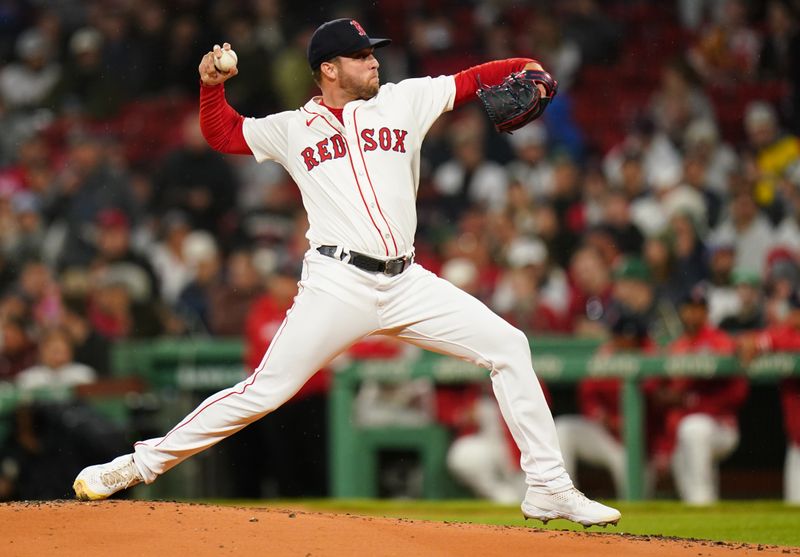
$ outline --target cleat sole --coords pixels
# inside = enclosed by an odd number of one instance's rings
[[[73,485],[73,489],[75,493],[76,499],[83,501],[92,501],[105,499],[106,497],[93,492],[87,486],[85,480],[76,480]]]
[[[533,516],[523,513],[524,518],[527,522],[528,519],[540,520],[545,526],[550,520],[559,519],[559,518],[579,524],[585,528],[596,526],[606,528],[608,525],[617,526],[619,519],[613,520],[596,522],[586,521],[582,521],[576,517],[572,517],[568,515],[562,515],[546,517],[540,516]]]

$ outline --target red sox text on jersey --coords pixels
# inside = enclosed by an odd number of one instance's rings
[[[363,142],[363,148],[365,152],[373,151],[379,148],[384,151],[392,151],[402,153],[406,153],[405,140],[409,131],[395,128],[391,130],[387,127],[381,127],[377,131],[373,128],[366,128],[361,131],[360,135]],[[346,143],[341,134],[337,134],[316,143],[315,147],[306,147],[300,153],[309,171],[323,162],[344,157],[347,151]]]

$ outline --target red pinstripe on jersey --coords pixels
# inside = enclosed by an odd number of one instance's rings
[[[391,236],[394,248],[394,255],[398,257],[398,250],[395,238],[392,229],[383,213],[372,183],[368,168],[365,160],[363,151],[361,148],[359,137],[360,137],[356,118],[357,107],[353,113],[353,121],[356,137],[356,141],[369,184],[376,202],[379,213],[383,219]]]
[[[367,204],[355,170],[349,146],[348,145],[347,154],[348,152],[348,157],[355,182],[366,211],[369,216],[372,223],[379,235],[384,246],[387,257],[389,254],[388,246],[382,234],[371,213]],[[303,107],[303,110],[309,114],[313,114],[317,117],[321,117],[323,121],[337,133],[340,132],[327,119],[323,114],[312,112]],[[342,137],[347,141],[346,136]]]

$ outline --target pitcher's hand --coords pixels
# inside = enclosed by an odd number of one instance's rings
[[[217,69],[214,63],[214,59],[220,57],[223,49],[230,50],[232,46],[226,42],[221,46],[215,44],[213,50],[208,52],[202,59],[198,69],[199,69],[200,78],[204,85],[211,86],[223,83],[232,77],[238,74],[238,67],[233,67],[229,72],[222,72]]]

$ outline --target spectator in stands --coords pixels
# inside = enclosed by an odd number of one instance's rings
[[[585,229],[583,200],[581,191],[582,175],[582,170],[577,161],[569,155],[563,153],[554,159],[553,190],[549,203],[555,211],[560,223],[560,228],[564,231],[574,235],[580,235]]]
[[[314,28],[302,28],[291,37],[291,41],[282,48],[276,48],[269,43],[282,40],[282,38],[267,39],[266,48],[275,54],[272,85],[281,107],[285,109],[301,106],[309,97],[309,93],[315,86],[312,76],[306,71],[307,63],[306,49]],[[265,34],[269,37],[280,33],[276,25],[270,25]]]
[[[670,229],[674,254],[674,265],[672,274],[670,278],[670,302],[675,303],[684,298],[694,285],[708,279],[710,273],[708,268],[706,247],[702,239],[700,226],[691,213],[677,212],[670,220]]]
[[[509,184],[507,195],[507,203],[504,213],[495,214],[490,216],[492,231],[494,235],[499,236],[499,242],[512,238],[517,234],[530,235],[536,235],[539,223],[536,214],[537,205],[533,203],[529,194],[520,182],[512,180]],[[501,232],[497,233],[498,227]]]
[[[765,271],[766,255],[774,242],[774,231],[769,219],[760,212],[750,188],[745,186],[732,194],[729,210],[729,214],[711,234],[711,241],[718,244],[723,243],[734,245],[736,254],[735,264],[736,268],[746,268],[761,274]]]
[[[46,327],[57,323],[60,317],[60,298],[59,287],[49,267],[43,262],[38,259],[25,262],[19,273],[17,284],[18,294],[23,297],[30,310],[29,317],[32,325]]]
[[[563,31],[565,37],[569,40],[573,40],[580,46],[581,58],[584,64],[611,64],[616,59],[622,35],[622,31],[620,23],[606,16],[596,0],[578,0],[563,5],[566,10]]]
[[[727,0],[678,0],[679,17],[682,25],[686,28],[693,31],[699,30],[709,19],[713,20],[717,20],[724,5]]]
[[[759,61],[760,77],[770,79],[791,79],[796,76],[797,71],[795,62],[800,54],[800,37],[798,33],[795,9],[790,2],[782,0],[771,0],[767,3],[766,16],[767,29],[764,35]]]
[[[569,270],[569,276],[571,287],[571,293],[568,317],[572,330],[576,335],[583,336],[604,337],[607,331],[604,321],[608,308],[611,302],[613,286],[608,265],[596,248],[587,245],[580,248],[573,254]]]
[[[632,153],[638,153],[641,157],[645,180],[647,184],[652,184],[657,178],[659,173],[672,171],[681,167],[681,155],[664,132],[659,131],[652,118],[644,114],[640,114],[632,120],[627,134],[623,141],[611,149],[605,156],[603,160],[603,170],[611,184],[618,184],[622,182],[622,166],[628,156]]]
[[[693,120],[686,128],[682,143],[686,158],[696,161],[704,167],[703,179],[709,191],[716,193],[724,201],[728,200],[730,176],[739,168],[739,158],[729,144],[720,141],[718,126],[711,119]]]
[[[581,217],[571,224],[560,220],[555,207],[550,203],[533,204],[532,211],[533,220],[530,232],[545,242],[552,263],[562,268],[569,266],[571,258],[579,242],[582,223],[582,218],[579,214],[580,210],[571,212],[575,216]],[[520,227],[519,231],[523,233],[524,229]]]
[[[44,255],[45,227],[40,210],[41,204],[38,197],[32,193],[25,191],[14,194],[10,201],[13,221],[11,233],[6,239],[5,250],[10,261],[17,266],[21,265],[24,261],[32,259],[42,259]]]
[[[537,52],[537,59],[559,80],[559,94],[568,91],[574,82],[582,63],[581,45],[573,38],[566,37],[561,21],[544,11],[536,14],[529,26],[529,32],[520,34],[516,46],[519,51],[526,52]],[[491,56],[490,59],[502,59],[510,56]]]
[[[739,304],[736,312],[725,316],[719,324],[719,328],[729,334],[736,335],[763,328],[765,324],[761,286],[761,279],[758,274],[746,269],[736,269],[733,274],[733,283],[736,289]]]
[[[624,153],[621,165],[620,180],[616,185],[615,191],[606,192],[599,205],[603,213],[603,219],[607,207],[620,206],[622,202],[619,198],[623,195],[627,202],[630,221],[642,232],[648,235],[660,234],[666,225],[666,218],[662,207],[655,195],[651,183],[646,176],[644,170],[642,153],[637,149],[630,149]]]
[[[733,271],[733,283],[736,288],[736,293],[739,299],[739,306],[736,312],[728,315],[720,322],[719,328],[729,334],[735,335],[764,327],[764,311],[762,307],[761,278],[756,273],[743,269]]]
[[[124,212],[118,209],[106,209],[98,213],[96,223],[97,227],[96,254],[91,263],[91,270],[96,273],[101,273],[108,269],[113,268],[126,275],[129,280],[143,288],[141,292],[137,294],[137,298],[144,300],[158,297],[160,290],[160,284],[154,268],[148,259],[134,250],[131,244],[131,222]]]
[[[212,331],[210,311],[211,302],[210,298],[212,290],[219,280],[222,270],[222,264],[215,239],[207,231],[193,231],[185,238],[182,253],[187,265],[193,274],[193,279],[184,287],[179,296],[176,304],[175,311],[183,322],[187,333],[195,333],[208,334]]]
[[[94,382],[97,377],[96,371],[86,365],[74,361],[73,341],[68,331],[62,327],[53,327],[42,332],[39,339],[38,356],[37,364],[22,371],[16,376],[15,381],[17,387],[23,390],[32,390],[46,388],[69,388]]]
[[[633,221],[632,208],[626,196],[621,191],[611,190],[606,195],[603,207],[603,223],[613,235],[614,241],[618,250],[624,255],[636,255],[640,254],[643,246],[644,236],[637,222]]]
[[[150,256],[150,263],[160,285],[160,298],[170,306],[174,306],[182,290],[192,280],[192,272],[184,260],[183,245],[186,238],[191,231],[188,220],[185,214],[179,211],[169,211],[161,220],[161,239],[152,248]]]
[[[209,322],[212,334],[220,336],[240,336],[244,331],[245,319],[250,306],[263,292],[263,279],[254,265],[252,252],[245,249],[239,249],[228,256],[225,266],[223,280],[215,284],[211,287],[209,299]]]
[[[683,171],[683,166],[665,168],[654,177],[653,186],[653,193],[666,219],[671,219],[678,214],[685,214],[689,216],[703,235],[708,227],[708,208],[702,191],[688,183]]]
[[[755,169],[755,178],[756,182],[754,194],[758,206],[767,210],[775,223],[781,217],[783,208],[782,204],[778,202],[779,180],[792,165],[800,163],[800,140],[797,136],[783,132],[780,127],[776,111],[772,105],[763,101],[754,101],[747,106],[744,122]]]
[[[574,481],[578,478],[577,467],[578,461],[604,468],[610,473],[617,497],[621,499],[627,496],[626,451],[622,438],[622,419],[620,409],[621,381],[617,378],[587,378],[580,381],[577,392],[580,415],[560,415],[555,418],[555,424],[566,469]],[[602,357],[628,353],[633,354],[654,354],[657,347],[649,336],[648,325],[642,317],[625,311],[615,313],[610,326],[611,338],[598,349],[597,355]]]
[[[699,82],[689,66],[682,60],[674,60],[664,65],[662,70],[660,87],[652,94],[649,103],[649,110],[652,115],[658,129],[665,134],[676,145],[680,145],[684,131],[691,121],[699,119],[714,120],[714,110],[711,102],[700,86]]]
[[[123,103],[126,94],[123,83],[115,72],[110,71],[108,66],[104,62],[104,50],[103,37],[100,31],[93,27],[83,27],[73,33],[68,43],[69,57],[66,62],[66,68],[52,94],[52,102],[60,112],[68,114],[78,114],[88,118],[99,119],[109,118],[117,114]],[[150,57],[148,67],[155,66]]]
[[[72,139],[64,168],[51,194],[46,201],[45,212],[52,224],[48,233],[56,245],[51,249],[57,254],[59,267],[87,266],[95,254],[96,227],[97,217],[104,209],[117,208],[135,225],[139,219],[139,209],[130,189],[127,172],[123,169],[110,165],[108,158],[108,141],[99,135],[80,134]]]
[[[109,340],[101,335],[94,329],[89,321],[87,313],[87,301],[84,297],[74,296],[65,296],[62,302],[62,324],[64,328],[70,335],[73,344],[74,362],[88,366],[97,372],[99,376],[108,376],[111,372],[111,344]]]
[[[462,124],[454,129],[451,139],[454,158],[443,164],[436,170],[433,180],[436,189],[440,196],[440,210],[451,220],[463,213],[464,208],[474,204],[485,209],[496,211],[501,210],[505,205],[507,197],[508,178],[502,166],[486,159],[483,146],[483,139],[479,131],[472,126]]]
[[[242,80],[232,80],[226,88],[226,95],[239,112],[246,114],[269,114],[275,112],[278,107],[275,93],[272,84],[273,79],[272,58],[269,52],[256,40],[254,22],[251,18],[244,14],[235,15],[227,21],[224,32],[226,37],[236,37],[238,60],[237,64]]]
[[[738,306],[738,298],[732,280],[732,275],[735,265],[736,248],[732,241],[712,239],[707,246],[709,261],[708,266],[710,275],[707,284],[707,293],[710,323],[717,325],[725,316],[735,312]]]
[[[131,267],[112,265],[93,273],[88,315],[93,327],[103,336],[112,340],[156,337],[164,332],[163,318],[158,300],[150,296],[151,291],[144,273],[130,273]]]
[[[546,245],[537,238],[520,237],[511,242],[506,256],[508,265],[502,272],[494,292],[491,305],[496,312],[523,331],[540,333],[547,332],[554,333],[563,329],[561,317],[548,301],[548,293],[551,298],[556,298],[563,313],[566,303],[566,283],[563,273],[554,273],[552,277],[548,270],[548,255]]]
[[[554,188],[553,177],[554,169],[548,158],[547,131],[544,125],[538,122],[532,122],[514,133],[510,139],[516,158],[506,167],[511,181],[520,184],[531,198],[536,201],[544,200],[553,195]]]
[[[238,182],[230,164],[224,157],[210,148],[201,134],[197,113],[188,114],[183,124],[183,145],[167,155],[156,175],[155,186],[157,196],[155,202],[158,211],[163,214],[170,210],[179,209],[186,213],[193,229],[203,229],[224,237],[231,227],[224,222],[234,207]]]
[[[648,380],[645,387],[654,410],[662,416],[665,435],[658,442],[658,452],[671,453],[673,476],[680,497],[687,504],[701,506],[712,504],[719,499],[718,463],[732,454],[739,442],[737,413],[747,397],[748,387],[745,377],[719,379],[659,378]],[[668,350],[671,355],[708,353],[722,355],[731,355],[735,347],[733,340],[724,333],[709,324],[707,300],[704,288],[698,284],[680,304],[680,315],[685,333],[670,344]]]
[[[33,110],[42,106],[55,86],[61,74],[61,69],[55,58],[53,50],[57,45],[50,45],[46,36],[36,28],[32,28],[25,31],[17,38],[15,47],[19,61],[8,64],[0,72],[0,98],[5,106],[10,110],[15,111]]]
[[[784,468],[784,497],[787,503],[794,505],[800,504],[800,379],[790,378],[781,382],[780,391],[783,410],[784,428],[787,435],[787,447]],[[743,335],[738,341],[738,353],[743,364],[748,365],[757,355],[787,351],[797,353],[800,349],[800,297],[795,290],[790,298],[790,309],[786,317],[781,323],[749,335]]]
[[[797,13],[798,5],[784,0],[770,0],[767,5],[766,22],[767,28],[764,34],[762,46],[759,58],[759,72],[761,79],[786,81],[789,91],[781,104],[784,112],[792,126],[792,131],[796,134],[800,134],[800,89],[800,69],[796,63],[800,56],[800,31],[798,27]]]
[[[785,216],[776,229],[776,236],[775,241],[777,245],[787,248],[797,253],[800,252],[800,161],[787,168],[781,181],[781,197],[787,202],[784,210]]]
[[[784,321],[789,311],[791,295],[800,285],[800,266],[794,253],[783,248],[776,248],[768,251],[766,270],[764,277],[766,297],[764,303],[765,319],[768,326],[776,325]]]
[[[197,80],[194,74],[197,70],[196,53],[201,52],[210,41],[203,36],[204,30],[200,20],[201,14],[188,12],[183,12],[172,20],[167,35],[167,45],[163,52],[166,53],[162,75],[165,82],[165,87],[168,92],[178,95],[193,94],[197,87]]]
[[[590,161],[585,170],[583,177],[583,183],[580,189],[583,194],[583,214],[584,226],[588,228],[595,226],[601,223],[603,219],[603,203],[606,195],[610,189],[610,185],[599,164]]]
[[[642,251],[642,258],[645,264],[650,271],[657,298],[668,298],[671,291],[671,287],[670,280],[674,272],[674,257],[673,242],[671,238],[668,234],[664,234],[648,236],[645,240]]]
[[[643,260],[636,256],[626,256],[612,269],[612,275],[614,280],[611,307],[614,311],[610,311],[606,317],[607,325],[611,325],[616,317],[617,313],[627,313],[641,319],[651,328],[656,317],[657,309],[657,302],[650,272]]]
[[[697,153],[686,154],[684,161],[684,168],[682,186],[687,189],[679,195],[672,195],[667,202],[672,205],[672,209],[687,210],[692,210],[694,219],[704,232],[717,226],[721,217],[723,208],[723,199],[717,191],[713,189],[708,181],[708,169],[706,159]],[[694,199],[688,198],[694,194]],[[675,205],[683,205],[676,208]]]
[[[21,371],[32,366],[36,359],[36,343],[27,328],[27,323],[18,317],[4,317],[0,325],[3,342],[0,348],[0,381],[13,381]]]
[[[760,39],[757,32],[751,27],[748,17],[747,3],[743,0],[724,0],[724,3],[711,26],[704,30],[697,43],[689,50],[688,55],[691,65],[707,84],[729,85],[741,80],[749,80],[755,76],[760,48]]]

